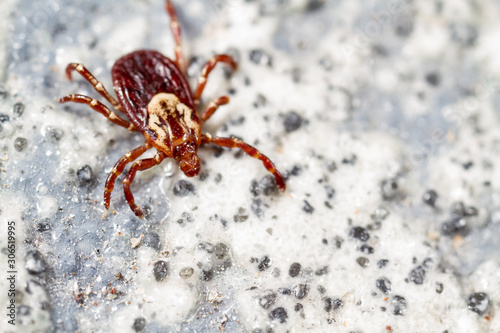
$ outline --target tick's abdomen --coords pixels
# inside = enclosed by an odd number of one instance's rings
[[[138,130],[142,130],[148,127],[148,113],[147,109],[148,105],[155,95],[162,93],[168,93],[177,96],[181,103],[189,107],[190,109],[195,110],[194,102],[190,88],[183,74],[175,64],[170,60],[157,51],[149,50],[139,50],[124,56],[115,63],[112,69],[112,73],[113,86],[123,111]]]

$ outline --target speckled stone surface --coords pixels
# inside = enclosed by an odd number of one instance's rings
[[[113,193],[110,212],[104,217],[103,190],[106,177],[119,158],[145,141],[143,137],[118,127],[84,105],[56,103],[58,97],[77,92],[104,100],[77,74],[70,83],[63,74],[68,62],[81,62],[111,91],[110,68],[120,56],[137,49],[155,49],[172,58],[174,46],[162,0],[127,1],[5,0],[0,3],[0,302],[3,308],[0,332],[449,332],[500,332],[500,181],[500,101],[499,2],[482,0],[400,1],[257,0],[173,1],[179,14],[190,83],[194,85],[204,63],[215,53],[231,53],[241,66],[233,74],[221,65],[212,72],[201,104],[227,93],[232,101],[218,110],[204,128],[212,134],[242,138],[270,157],[287,179],[287,191],[282,195],[261,163],[237,151],[208,146],[201,149],[202,173],[198,178],[186,178],[173,160],[137,175],[132,188],[137,203],[147,212],[144,220],[136,219],[124,199],[120,176]],[[15,297],[10,297],[8,227],[15,224]],[[16,300],[15,327],[8,322],[10,299]]]

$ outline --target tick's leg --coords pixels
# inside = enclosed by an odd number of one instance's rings
[[[115,181],[118,176],[122,173],[126,165],[127,164],[135,160],[147,150],[152,147],[149,142],[145,142],[144,144],[126,154],[121,158],[117,162],[114,167],[112,171],[108,176],[105,186],[104,195],[104,204],[107,211],[109,208],[111,198],[111,194],[113,190]]]
[[[110,110],[107,106],[97,100],[87,96],[78,94],[71,94],[73,95],[68,95],[59,99],[59,103],[63,103],[70,102],[86,104],[94,110],[104,115],[107,119],[116,124],[126,128],[131,131],[137,131],[133,124],[123,119],[114,112]]]
[[[210,103],[207,107],[203,113],[201,117],[203,122],[207,121],[213,114],[218,108],[220,106],[229,103],[229,97],[227,96],[223,96],[211,102]]]
[[[231,138],[213,137],[209,134],[205,133],[202,138],[202,144],[212,143],[222,147],[235,148],[239,148],[248,155],[254,158],[261,160],[268,171],[273,174],[276,180],[277,184],[282,192],[285,192],[286,186],[282,176],[270,159],[255,148],[248,144],[240,140],[235,138]]]
[[[102,83],[97,80],[82,64],[78,63],[69,63],[66,68],[66,75],[69,80],[72,80],[71,73],[74,69],[85,78],[88,82],[92,84],[96,91],[109,101],[113,105],[115,109],[120,110],[122,109],[116,99],[111,96],[102,84]]]
[[[148,169],[157,165],[161,163],[167,156],[162,152],[158,152],[154,158],[150,158],[141,160],[134,162],[127,175],[123,181],[123,187],[126,200],[129,205],[131,209],[137,217],[142,218],[143,214],[142,210],[136,205],[133,195],[130,189],[130,186],[134,178],[137,171],[142,171]]]
[[[175,50],[176,63],[180,70],[184,73],[185,71],[185,64],[182,51],[181,40],[181,33],[180,26],[176,12],[170,0],[166,0],[166,8],[167,12],[170,17],[171,21],[170,26],[176,45]]]
[[[206,84],[208,76],[218,62],[228,63],[235,71],[237,68],[237,64],[231,56],[223,54],[219,54],[221,55],[216,55],[208,61],[203,67],[201,75],[198,80],[197,87],[194,94],[195,104],[198,104],[202,93]]]

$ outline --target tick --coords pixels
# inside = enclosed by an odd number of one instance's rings
[[[273,174],[280,189],[284,192],[286,187],[283,177],[269,158],[250,145],[236,138],[230,137],[214,137],[208,133],[202,133],[203,126],[220,106],[229,103],[229,96],[222,96],[210,102],[199,117],[197,108],[209,75],[217,63],[225,63],[236,71],[238,65],[230,55],[223,54],[215,55],[204,66],[194,91],[189,87],[186,76],[186,64],[184,60],[181,45],[181,31],[176,12],[170,0],[166,0],[166,10],[171,20],[170,27],[175,43],[175,59],[170,59],[153,50],[139,50],[126,55],[117,60],[111,71],[113,87],[118,99],[113,98],[105,88],[81,63],[69,63],[66,69],[66,76],[71,81],[71,73],[75,70],[85,79],[92,84],[96,91],[112,105],[114,111],[98,100],[79,94],[73,94],[60,98],[59,103],[73,102],[85,104],[105,116],[108,120],[129,130],[141,132],[145,138],[145,142],[140,146],[132,150],[119,159],[106,180],[104,192],[104,207],[108,210],[116,178],[122,173],[128,163],[133,163],[123,181],[124,195],[129,206],[136,216],[143,218],[143,212],[136,203],[130,187],[137,172],[159,165],[166,157],[175,159],[186,176],[193,177],[200,173],[200,160],[197,153],[200,145],[211,143],[222,147],[239,148],[251,157],[261,160],[266,169]],[[153,158],[136,160],[150,148],[155,148],[157,152]],[[124,113],[128,120],[118,115],[114,110]]]

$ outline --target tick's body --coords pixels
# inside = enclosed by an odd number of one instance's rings
[[[274,175],[281,190],[285,191],[285,184],[281,175],[267,157],[251,146],[238,139],[213,137],[209,133],[202,134],[203,123],[213,114],[220,105],[226,104],[230,101],[226,95],[211,102],[202,114],[200,118],[196,109],[210,72],[218,62],[225,62],[235,70],[238,66],[229,55],[217,55],[208,61],[204,67],[193,95],[184,74],[185,68],[181,47],[180,30],[176,14],[171,2],[167,0],[166,8],[171,18],[171,29],[176,43],[175,60],[170,60],[158,52],[150,50],[139,50],[124,56],[115,63],[112,69],[113,86],[118,98],[114,99],[103,86],[82,64],[72,63],[67,66],[66,73],[70,80],[72,70],[77,70],[104,97],[119,111],[125,113],[129,121],[125,120],[100,102],[87,96],[75,94],[66,96],[60,99],[61,103],[67,102],[84,103],[105,116],[111,121],[132,131],[140,131],[147,140],[144,144],[126,154],[115,165],[106,182],[104,197],[105,208],[109,209],[110,200],[116,178],[121,174],[127,164],[134,161],[147,150],[153,147],[158,151],[155,157],[134,162],[123,182],[125,197],[130,207],[139,218],[143,216],[141,209],[136,205],[130,187],[137,171],[141,171],[159,164],[167,157],[177,159],[181,169],[189,178],[198,175],[200,171],[200,161],[197,155],[198,148],[201,144],[212,143],[224,147],[239,148],[252,157],[260,159],[268,170]]]

